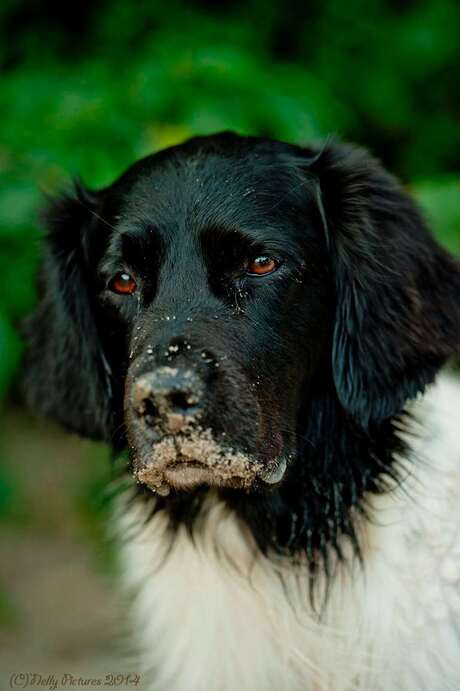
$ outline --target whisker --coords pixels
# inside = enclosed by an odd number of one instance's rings
[[[117,232],[117,228],[114,226],[108,221],[86,204],[81,199],[77,197],[77,202],[81,205],[93,216],[113,230]]]

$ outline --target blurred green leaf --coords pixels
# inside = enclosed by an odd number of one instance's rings
[[[460,255],[460,177],[458,178],[442,178],[435,180],[429,180],[418,183],[414,188],[414,193],[432,226],[441,242],[447,247]]]

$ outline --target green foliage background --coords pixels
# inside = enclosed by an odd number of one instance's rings
[[[15,327],[36,301],[34,277],[39,249],[38,213],[44,193],[54,192],[78,173],[89,186],[106,185],[134,159],[194,134],[226,129],[269,135],[301,143],[332,133],[368,146],[407,183],[420,201],[443,243],[460,252],[460,65],[458,56],[460,5],[456,0],[333,0],[327,3],[264,1],[210,3],[151,0],[73,3],[71,9],[56,0],[4,0],[0,8],[0,116],[0,250],[1,260],[0,321],[0,400],[10,390],[19,366],[22,346]]]
[[[54,427],[35,421],[15,407],[22,349],[18,326],[36,302],[35,279],[40,250],[39,212],[45,195],[58,191],[77,175],[93,188],[110,183],[132,160],[191,136],[229,128],[243,133],[269,135],[302,144],[331,134],[366,145],[392,170],[398,174],[419,200],[441,241],[460,254],[460,3],[456,0],[245,0],[236,1],[81,0],[69,4],[58,0],[1,0],[0,5],[0,417],[0,532],[15,551],[7,557],[13,564],[23,553],[39,561],[42,548],[50,550],[49,579],[54,584],[55,570],[81,545],[92,545],[99,562],[110,565],[102,535],[109,498],[100,495],[112,477],[105,447],[68,438]],[[27,614],[27,601],[36,586],[31,568],[31,590],[17,588],[19,577],[0,584],[0,620],[12,635],[17,618],[20,665],[28,658],[28,619],[40,618],[38,605]],[[66,589],[78,591],[81,582],[70,583],[66,572]],[[44,639],[50,626],[48,611],[43,618]],[[99,603],[101,592],[91,599],[91,588],[86,601]],[[84,648],[84,671],[88,673],[87,648]],[[46,657],[48,670],[57,666]]]

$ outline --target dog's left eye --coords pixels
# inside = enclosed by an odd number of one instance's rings
[[[129,274],[125,272],[119,272],[112,278],[109,284],[109,288],[111,291],[121,295],[132,295],[136,290],[137,286],[136,282],[133,277]]]
[[[246,272],[250,275],[258,275],[258,276],[270,274],[278,268],[279,264],[274,258],[267,255],[260,255],[251,260],[247,265]]]

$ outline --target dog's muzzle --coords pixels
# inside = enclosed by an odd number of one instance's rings
[[[222,486],[248,489],[259,482],[271,485],[279,483],[287,470],[285,458],[273,459],[269,464],[263,463],[250,454],[232,448],[222,432],[217,439],[211,428],[204,423],[205,405],[205,385],[198,373],[190,368],[163,366],[138,377],[132,385],[130,400],[133,413],[132,422],[135,431],[133,441],[137,451],[134,461],[134,471],[136,479],[160,495],[168,495],[171,488],[186,490],[199,485]]]

